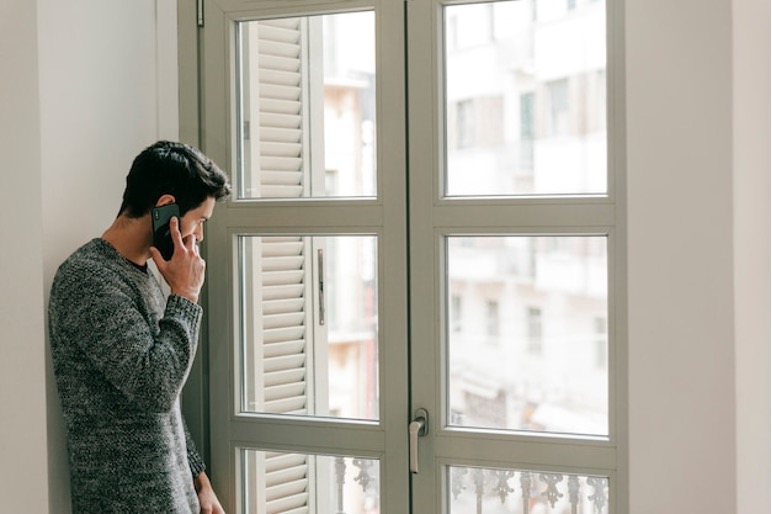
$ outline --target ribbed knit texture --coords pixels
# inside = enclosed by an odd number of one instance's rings
[[[156,279],[148,272],[127,261],[105,240],[94,239],[77,250],[59,268],[52,287],[49,306],[49,332],[54,368],[66,426],[71,475],[73,514],[146,513],[171,514],[199,514],[199,505],[192,479],[205,468],[189,436],[180,412],[179,397],[195,355],[202,313],[201,307],[179,296],[165,297]]]

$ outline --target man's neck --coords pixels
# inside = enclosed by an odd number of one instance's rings
[[[148,215],[138,218],[130,218],[122,214],[113,223],[103,234],[102,238],[113,246],[119,254],[128,260],[140,266],[145,266],[150,256],[149,249],[152,243],[151,239],[150,220],[150,216]]]

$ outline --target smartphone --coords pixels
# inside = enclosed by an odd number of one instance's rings
[[[152,208],[153,244],[159,251],[165,260],[170,260],[174,252],[174,246],[171,235],[169,222],[173,216],[179,219],[179,208],[177,204],[168,204]]]

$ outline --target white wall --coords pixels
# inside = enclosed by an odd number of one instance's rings
[[[2,177],[0,188],[3,210],[0,220],[0,283],[3,292],[0,296],[0,454],[0,510],[6,512],[43,513],[48,511],[47,484],[45,334],[43,314],[44,290],[42,267],[43,256],[40,159],[40,116],[38,104],[38,71],[35,3],[24,0],[0,1],[0,119],[0,173]]]
[[[642,514],[688,512],[760,514],[769,512],[769,57],[765,48],[769,42],[769,6],[749,10],[756,0],[737,0],[733,3],[716,0],[628,0],[626,21],[627,71],[630,361],[629,380],[631,511]],[[733,127],[737,134],[757,135],[750,142],[733,137]],[[742,63],[734,69],[732,59],[742,52]],[[741,15],[733,27],[733,4]],[[746,41],[749,23],[755,43]],[[753,11],[766,15],[755,21]],[[734,54],[733,42],[743,45]],[[736,389],[743,396],[736,404]]]
[[[733,0],[733,54],[734,88],[733,94],[734,152],[734,215],[735,345],[737,439],[737,514],[772,513],[770,503],[770,320],[770,188],[770,53],[770,2],[766,0]]]
[[[626,0],[629,237],[630,343],[629,392],[631,497],[633,514],[695,512],[752,514],[769,512],[769,233],[769,7],[764,0],[680,0]],[[0,325],[2,329],[0,369],[0,492],[4,512],[67,514],[68,484],[60,414],[46,357],[44,314],[48,288],[58,261],[86,239],[100,234],[114,216],[130,160],[145,144],[176,133],[173,65],[174,25],[172,0],[135,0],[109,3],[102,0],[6,0],[0,3],[0,132],[3,214],[0,218]]]
[[[56,267],[70,252],[90,238],[99,236],[114,218],[119,207],[125,176],[136,153],[159,138],[177,138],[176,7],[175,0],[133,0],[129,1],[77,0],[63,2],[56,0],[13,0],[0,3],[0,130],[4,159],[2,170],[4,199],[9,207],[0,220],[3,245],[0,273],[7,292],[0,299],[3,333],[1,348],[6,358],[0,359],[0,461],[0,495],[3,512],[66,514],[69,510],[69,480],[61,414],[45,341],[45,304]]]

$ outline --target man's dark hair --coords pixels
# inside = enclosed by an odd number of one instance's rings
[[[118,215],[125,213],[128,217],[137,218],[146,214],[155,206],[158,199],[165,194],[173,195],[182,215],[202,204],[209,197],[219,200],[229,195],[231,191],[227,176],[216,164],[199,150],[184,143],[164,141],[158,141],[141,152],[134,160],[126,179],[126,186]]]

